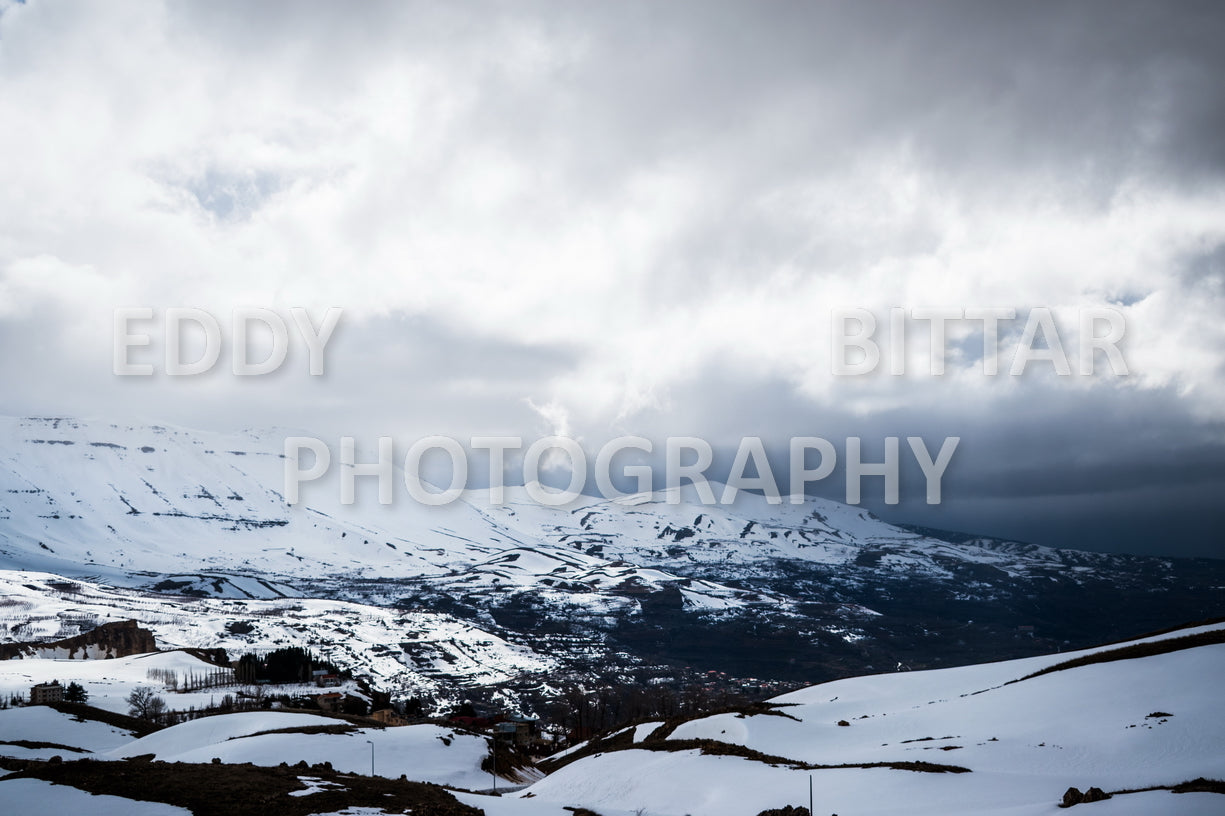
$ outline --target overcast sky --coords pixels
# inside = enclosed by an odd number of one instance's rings
[[[888,518],[1060,546],[1225,557],[1225,9],[1218,3],[362,3],[0,3],[0,413],[90,416],[218,429],[290,426],[329,438],[482,434],[573,435],[592,448],[620,434],[705,436],[726,456],[742,436],[761,435],[779,453],[790,436],[860,437],[878,454],[884,435],[961,436],[939,507],[928,507],[909,473],[900,506],[885,508],[870,481],[867,502]],[[913,324],[910,374],[843,378],[831,374],[831,310],[942,307],[1052,308],[1074,359],[1078,310],[1104,305],[1125,316],[1127,376],[1058,377],[1037,363],[1022,377],[982,375],[982,342],[970,323],[951,326],[944,376],[926,374],[925,324]],[[199,378],[117,378],[111,373],[112,311],[119,306],[202,307],[227,319],[234,306],[345,308],[321,378],[309,378],[300,345],[277,375],[239,380],[223,369]],[[1001,327],[1001,369],[1007,371],[1023,320]]]

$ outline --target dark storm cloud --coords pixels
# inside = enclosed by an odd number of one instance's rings
[[[955,172],[1074,172],[1082,182],[1105,181],[1138,167],[1195,174],[1222,170],[1219,124],[1225,111],[1218,84],[1225,62],[1218,47],[1225,25],[1212,3],[887,3],[702,3],[551,6],[539,17],[549,29],[579,40],[589,49],[585,59],[559,73],[547,87],[517,87],[495,76],[486,80],[508,95],[489,99],[484,113],[500,139],[523,139],[520,145],[599,176],[692,150],[704,153],[730,149],[728,175],[765,184],[839,163],[874,145],[904,140],[929,160]],[[764,138],[755,152],[740,152],[738,141]]]
[[[685,428],[701,428],[717,450],[710,478],[725,479],[741,436],[760,436],[764,440],[774,476],[787,493],[788,439],[797,436],[819,436],[832,442],[840,459],[832,475],[807,487],[810,494],[838,501],[846,501],[846,437],[862,437],[864,462],[882,462],[884,437],[900,436],[900,504],[890,506],[883,503],[883,480],[874,477],[864,480],[863,504],[888,520],[1070,548],[1192,556],[1221,557],[1220,525],[1225,517],[1219,498],[1225,488],[1225,436],[1220,422],[1206,422],[1191,415],[1173,390],[1136,391],[1123,398],[1106,387],[1073,392],[1056,385],[1023,393],[1003,411],[980,410],[974,405],[947,406],[935,411],[899,409],[862,415],[830,406],[815,407],[785,382],[755,382],[752,387],[710,371],[673,398],[680,409],[657,427],[637,426],[631,430],[656,440]],[[942,504],[925,504],[926,483],[904,439],[911,436],[922,437],[933,456],[948,436],[962,439],[942,480]],[[662,486],[662,457],[655,456],[657,486]]]

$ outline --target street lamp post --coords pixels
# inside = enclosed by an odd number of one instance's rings
[[[373,777],[375,774],[375,748],[374,744],[372,740],[365,740],[371,747],[371,776]]]

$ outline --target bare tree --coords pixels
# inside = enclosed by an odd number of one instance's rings
[[[155,723],[160,721],[166,712],[166,705],[164,700],[155,694],[152,688],[146,687],[138,687],[131,692],[126,699],[129,706],[129,715]]]

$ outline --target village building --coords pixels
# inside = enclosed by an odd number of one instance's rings
[[[409,724],[409,721],[390,708],[385,708],[373,712],[370,717],[375,720],[386,726],[401,726]]]
[[[516,716],[506,718],[495,724],[494,729],[495,736],[499,741],[523,747],[532,745],[539,740],[539,720],[535,718]]]
[[[56,679],[51,682],[39,684],[32,686],[30,690],[29,701],[30,705],[39,705],[59,702],[63,701],[64,688]]]

